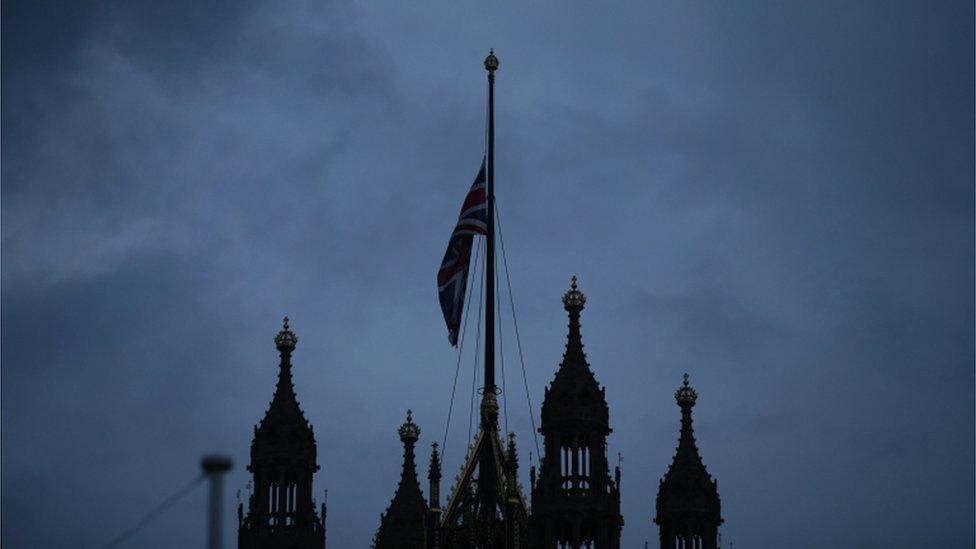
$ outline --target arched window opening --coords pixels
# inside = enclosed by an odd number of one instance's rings
[[[279,484],[276,482],[271,482],[269,486],[268,495],[268,512],[269,524],[273,526],[277,524],[277,518],[279,510],[278,506],[279,502]]]
[[[286,518],[285,520],[287,525],[293,525],[294,523],[296,507],[296,485],[294,482],[290,482],[286,488]]]
[[[570,489],[572,486],[572,449],[567,445],[563,445],[560,450],[561,458],[560,474],[562,479],[561,483],[562,489]]]
[[[581,457],[580,458],[580,474],[581,478],[580,483],[580,487],[584,489],[589,488],[590,465],[590,450],[588,446],[583,446],[580,450]]]
[[[674,538],[674,546],[678,549],[703,549],[703,538],[697,534],[692,534],[690,535],[679,535]]]
[[[295,524],[295,520],[297,508],[297,488],[296,475],[294,471],[288,471],[282,476],[283,484],[279,489],[280,494],[278,498],[279,524],[290,526]]]

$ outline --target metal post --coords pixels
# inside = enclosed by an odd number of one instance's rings
[[[207,455],[201,461],[201,466],[204,472],[209,478],[210,483],[209,498],[208,549],[222,549],[222,525],[221,521],[222,501],[222,475],[233,467],[230,457],[219,455]]]
[[[487,154],[486,211],[487,218],[486,243],[485,278],[485,356],[484,393],[487,398],[490,393],[494,397],[496,392],[494,363],[495,353],[495,288],[494,209],[494,90],[495,72],[498,68],[498,60],[492,49],[485,61],[485,66],[488,73],[488,131]]]
[[[487,217],[485,275],[485,330],[484,389],[481,410],[481,419],[482,441],[479,460],[478,490],[481,501],[481,517],[488,532],[492,532],[490,525],[494,523],[496,515],[496,504],[495,499],[499,481],[497,477],[494,450],[494,444],[498,409],[496,397],[494,362],[495,347],[494,338],[494,308],[495,304],[494,255],[494,77],[499,65],[497,58],[491,50],[484,63],[488,74],[488,133],[487,154],[486,211]],[[488,537],[485,547],[491,549],[493,532]]]

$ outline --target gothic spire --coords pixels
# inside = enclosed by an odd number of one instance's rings
[[[540,547],[593,547],[615,549],[620,548],[620,533],[623,523],[619,510],[620,503],[619,478],[611,480],[606,455],[609,426],[609,413],[604,394],[588,365],[583,348],[580,324],[580,315],[586,303],[586,296],[579,290],[577,278],[573,276],[569,290],[563,295],[562,302],[569,316],[569,329],[565,352],[554,379],[546,390],[539,432],[544,436],[545,455],[541,457],[538,479],[532,470],[532,519],[533,542]]]
[[[567,341],[562,361],[551,384],[546,390],[542,408],[542,425],[554,425],[568,421],[583,419],[596,422],[604,434],[610,434],[609,415],[604,393],[590,368],[585,355],[581,332],[580,315],[586,304],[586,296],[579,290],[577,277],[572,276],[570,289],[562,296],[563,305],[569,316]]]
[[[575,274],[571,279],[571,287],[564,295],[562,299],[564,307],[569,314],[569,331],[563,364],[572,368],[582,367],[588,369],[583,348],[579,319],[586,302],[586,296],[578,289],[577,278]]]
[[[717,547],[717,529],[722,522],[720,510],[720,500],[717,490],[717,481],[713,480],[703,463],[696,444],[692,422],[692,409],[698,400],[698,394],[690,384],[688,374],[684,374],[682,384],[674,394],[677,404],[681,410],[681,429],[675,456],[665,475],[660,482],[657,497],[655,522],[659,525],[662,548],[693,545],[709,549]]]
[[[248,471],[253,475],[254,493],[248,497],[248,513],[244,516],[243,505],[239,508],[239,549],[252,549],[287,545],[298,549],[322,549],[325,543],[325,506],[318,515],[312,497],[313,474],[320,468],[316,462],[316,444],[312,428],[300,408],[293,384],[291,356],[299,339],[290,329],[286,316],[282,328],[274,339],[280,358],[277,383],[271,403],[259,425],[255,426]]]
[[[406,488],[409,493],[415,492],[419,495],[420,489],[417,480],[414,449],[416,443],[419,439],[420,433],[420,427],[412,421],[412,410],[407,410],[406,421],[401,425],[397,431],[400,439],[404,446],[404,456],[400,482],[398,490],[398,494],[401,492],[400,488]]]
[[[699,474],[708,474],[700,456],[696,443],[692,426],[692,410],[698,398],[697,392],[689,385],[689,377],[686,372],[683,377],[683,384],[675,392],[675,399],[682,412],[681,427],[678,446],[671,468],[692,471]]]
[[[404,446],[404,455],[400,480],[393,499],[385,514],[381,518],[381,523],[376,535],[375,548],[420,549],[424,548],[425,522],[427,507],[418,482],[415,463],[414,447],[420,435],[420,428],[412,421],[412,412],[408,409],[406,420],[397,431]]]
[[[298,402],[293,383],[291,356],[297,344],[298,338],[294,332],[290,330],[288,316],[283,318],[283,327],[273,339],[280,356],[278,378],[273,398],[264,417],[255,429],[255,439],[252,448],[252,458],[255,451],[259,451],[270,445],[279,445],[283,434],[288,434],[287,439],[302,443],[307,448],[311,448],[313,462],[315,444],[313,430],[303,413]]]
[[[442,477],[440,456],[439,451],[439,446],[437,442],[433,442],[428,471],[428,479],[430,484],[429,505],[432,509],[440,509],[440,481]]]

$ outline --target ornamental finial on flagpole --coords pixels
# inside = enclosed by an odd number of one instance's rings
[[[484,62],[485,67],[488,72],[492,73],[499,68],[499,60],[494,54],[493,48],[491,49],[489,54],[486,58]]]

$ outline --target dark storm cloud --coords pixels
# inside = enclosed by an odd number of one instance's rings
[[[702,396],[696,411],[696,436],[723,497],[724,539],[755,547],[970,546],[973,542],[973,12],[967,4],[674,5],[385,7],[337,2],[277,5],[254,3],[45,4],[3,4],[2,372],[4,544],[37,547],[97,547],[193,475],[201,452],[227,450],[238,465],[228,484],[243,488],[250,430],[270,401],[277,360],[270,339],[286,312],[299,335],[295,385],[321,446],[315,492],[329,488],[329,544],[340,547],[366,546],[395,485],[401,452],[393,430],[412,406],[428,443],[442,436],[454,365],[434,298],[433,277],[460,198],[482,155],[484,89],[479,61],[489,45],[500,52],[497,147],[499,198],[535,413],[562,351],[566,318],[557,301],[570,274],[579,274],[589,299],[583,319],[588,358],[607,391],[614,430],[610,451],[624,453],[624,547],[655,539],[651,496],[674,451],[678,414],[670,394],[686,370]],[[132,542],[141,547],[191,546],[202,538],[203,494],[198,492]],[[446,452],[447,468],[456,467],[466,443],[470,374],[465,370]],[[524,398],[511,397],[508,414],[525,456],[534,447]]]

